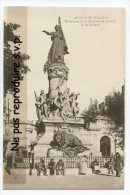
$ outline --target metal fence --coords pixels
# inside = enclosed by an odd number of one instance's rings
[[[80,159],[82,158],[81,156],[79,157],[68,158],[67,156],[66,158],[59,156],[53,156],[53,158],[56,164],[60,159],[62,159],[65,165],[65,168],[78,168],[79,166]],[[93,162],[96,158],[99,163],[100,167],[104,167],[105,165],[110,159],[109,157],[93,156],[87,156],[86,159],[87,163],[87,167],[90,168],[91,166],[92,160]],[[14,167],[17,168],[28,168],[30,167],[30,163],[32,163],[32,158],[22,158],[17,161],[14,162]],[[46,157],[42,157],[44,159],[46,167],[47,166],[48,166],[49,161],[50,163],[51,158]],[[35,164],[39,162],[41,157],[35,157],[34,156],[33,163],[35,167]]]

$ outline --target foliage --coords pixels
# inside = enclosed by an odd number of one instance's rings
[[[8,24],[4,23],[4,97],[5,97],[7,92],[12,92],[13,90],[13,84],[11,82],[13,77],[12,75],[14,70],[12,69],[14,68],[13,65],[16,61],[14,58],[14,51],[12,51],[11,46],[15,37],[16,37],[15,31],[21,26],[17,24],[8,23],[10,24]],[[20,64],[20,69],[19,67],[20,75],[20,80],[22,80],[24,79],[24,75],[29,71],[31,70],[27,67],[26,62],[29,58],[30,57],[26,54],[24,54],[20,53],[20,59],[18,60]]]
[[[109,117],[110,117],[112,121],[114,121],[117,127],[124,126],[124,94],[120,92],[115,92],[112,94],[110,94],[105,97],[105,103],[106,109],[105,107],[105,112],[104,114]]]
[[[95,99],[94,101],[91,97],[90,102],[88,109],[88,110],[83,111],[82,115],[85,119],[85,126],[88,127],[89,127],[90,122],[95,122],[96,120],[97,115],[99,114],[98,109],[98,101]]]
[[[104,100],[102,103],[98,104],[97,100],[90,100],[90,104],[87,110],[85,110],[82,114],[85,120],[85,125],[88,129],[89,127],[90,122],[95,122],[96,120],[97,115],[99,115],[107,117],[111,120],[112,124],[114,121],[115,127],[115,132],[117,135],[117,136],[121,138],[120,144],[123,150],[124,146],[124,86],[122,86],[122,90],[121,92],[119,91],[116,92],[116,91],[105,96]]]

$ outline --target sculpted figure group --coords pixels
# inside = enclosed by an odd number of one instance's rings
[[[41,90],[39,97],[35,91],[35,98],[36,102],[35,103],[38,120],[40,120],[42,116],[47,117],[62,117],[62,118],[64,121],[68,119],[69,118],[77,119],[77,116],[79,112],[79,109],[77,100],[79,93],[71,93],[70,95],[70,91],[68,87],[67,90],[63,93],[59,91],[54,97],[49,97],[49,94],[45,94],[44,90]]]

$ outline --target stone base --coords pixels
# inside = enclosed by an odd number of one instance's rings
[[[66,119],[68,120],[64,121],[63,120],[61,117],[57,118],[59,117],[54,118],[56,117],[52,118],[44,118],[46,117],[42,118],[42,122],[44,123],[45,129],[46,131],[50,130],[52,131],[57,130],[57,128],[60,124],[61,129],[64,130],[69,131],[67,132],[71,132],[75,131],[74,132],[83,130],[84,128],[84,123],[83,118],[71,119]]]
[[[46,143],[46,145],[41,143],[40,145],[39,143],[34,147],[34,151],[35,157],[45,157],[47,154],[48,148],[49,150],[50,146],[49,144],[47,145]],[[42,139],[42,138],[41,137],[41,139]]]
[[[63,130],[67,132],[68,133],[74,134],[76,136],[80,139],[82,139],[78,136],[83,133],[82,132],[84,129],[84,122],[82,118],[72,119],[68,119],[67,121],[63,122],[64,121],[60,118],[43,118],[42,121],[44,125],[43,126],[45,132],[42,137],[38,140],[37,145],[36,144],[34,151],[35,149],[35,156],[37,157],[41,156],[45,156],[47,155],[47,151],[50,147],[50,143],[53,139],[54,131],[57,131],[59,124],[62,131]],[[58,156],[61,155],[60,153],[56,155]]]
[[[79,170],[78,168],[66,168],[65,171],[65,175],[79,175],[80,177]],[[86,175],[91,174],[92,174],[92,172],[91,168],[88,168],[86,174]],[[32,175],[37,175],[37,173],[36,169],[33,169],[32,171]],[[26,169],[26,175],[30,174],[29,173],[29,169]],[[49,169],[47,169],[47,175],[49,175]],[[46,177],[41,174],[43,173],[41,173],[40,177]],[[60,174],[59,176],[61,176]],[[58,178],[58,175],[57,176]]]

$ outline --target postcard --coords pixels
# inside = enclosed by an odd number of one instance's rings
[[[75,7],[53,7],[5,6],[4,11],[4,106],[3,165],[4,190],[16,189],[29,190],[59,189],[112,190],[120,190],[124,189],[124,167],[125,149],[124,145],[125,139],[124,97],[125,93],[125,76],[124,72],[125,62],[124,58],[125,56],[124,44],[125,36],[125,21],[124,17],[125,13],[125,8]]]

